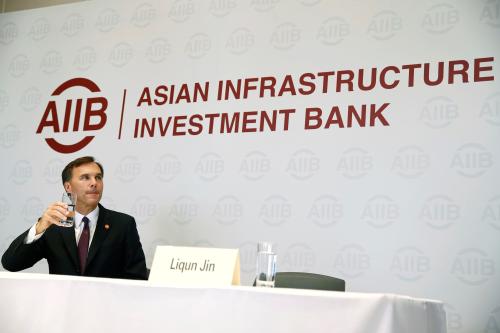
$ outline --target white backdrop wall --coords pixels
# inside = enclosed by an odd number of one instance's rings
[[[500,180],[500,83],[500,1],[408,1],[244,0],[178,1],[94,1],[0,15],[0,251],[4,251],[13,238],[32,225],[47,205],[61,197],[60,172],[65,163],[81,155],[92,155],[105,165],[104,206],[132,214],[136,219],[149,266],[157,244],[240,247],[244,285],[253,281],[256,241],[271,240],[277,244],[279,271],[308,271],[345,278],[350,291],[396,293],[443,300],[446,304],[449,332],[500,332]],[[163,137],[157,128],[152,136],[134,137],[135,120],[181,116],[234,113],[294,109],[286,131],[283,117],[278,118],[277,129],[245,133],[209,133],[206,120],[200,135],[172,135],[171,127]],[[431,80],[437,78],[439,61],[445,62],[443,83],[432,86],[423,82],[423,68],[416,69],[414,86],[408,84],[408,72],[386,74],[388,83],[400,78],[398,87],[386,90],[380,82],[366,92],[356,87],[335,92],[336,75],[329,77],[330,88],[323,94],[317,73],[324,72],[378,68],[429,63]],[[259,95],[250,90],[247,98],[217,101],[217,81],[274,76],[280,83],[289,73],[298,87],[302,73],[316,73],[316,90],[309,94],[285,92],[282,96]],[[387,126],[378,117],[372,125],[305,129],[305,108],[320,107],[327,116],[334,105],[345,118],[348,106],[375,105],[378,109],[385,103],[390,103],[382,113]],[[159,105],[138,105],[143,88],[187,84],[209,84],[208,101]],[[76,98],[100,97],[107,99],[106,122],[95,111],[89,122],[103,128],[82,132],[84,109],[78,130],[73,131]],[[57,133],[50,125],[36,133],[49,101],[55,101],[62,131],[65,100],[73,100],[69,131]],[[55,151],[44,140],[49,137],[69,146],[88,135],[95,138],[81,150],[66,154]],[[72,87],[57,96],[50,96],[63,82],[79,77],[93,81],[101,92],[91,92],[81,87]],[[460,59],[459,70],[469,63],[467,82],[459,75],[448,81],[448,63]],[[47,272],[46,263],[40,263],[31,270]],[[188,123],[178,131],[197,129]],[[474,59],[482,59],[474,69]]]

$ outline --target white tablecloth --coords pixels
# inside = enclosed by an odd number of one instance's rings
[[[386,294],[347,293],[285,289],[267,289],[248,287],[178,287],[155,284],[145,281],[136,281],[0,272],[0,333],[23,333],[118,332],[122,333],[163,332],[177,333],[188,332],[243,332],[262,333],[289,332],[388,333],[446,333],[445,313],[441,302]]]

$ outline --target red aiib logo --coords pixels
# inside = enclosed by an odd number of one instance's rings
[[[40,134],[45,130],[51,130],[56,135],[60,133],[93,131],[101,129],[105,126],[107,119],[106,111],[108,104],[107,98],[100,96],[94,96],[82,98],[66,98],[65,103],[64,102],[63,93],[74,90],[82,92],[82,88],[88,90],[93,96],[100,92],[99,87],[91,80],[84,78],[73,78],[63,83],[54,90],[48,103],[37,129],[36,134]],[[48,145],[57,152],[66,154],[76,152],[82,149],[90,143],[93,139],[95,135],[87,135],[77,142],[70,144],[64,144],[51,137],[45,139]]]

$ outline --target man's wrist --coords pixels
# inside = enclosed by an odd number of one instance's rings
[[[42,217],[40,217],[35,225],[36,233],[36,235],[43,233],[48,228],[43,225]]]

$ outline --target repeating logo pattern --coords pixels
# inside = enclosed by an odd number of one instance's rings
[[[390,269],[396,277],[403,281],[412,282],[422,279],[431,269],[430,257],[421,250],[415,247],[403,247],[396,251],[391,263]]]
[[[142,173],[142,166],[140,160],[137,156],[124,156],[120,161],[115,171],[114,175],[120,180],[127,183],[132,182]]]
[[[44,198],[60,191],[61,170],[74,154],[93,155],[105,162],[107,190],[102,202],[107,208],[126,211],[135,217],[150,265],[156,245],[239,246],[244,285],[254,283],[256,242],[268,239],[276,241],[279,271],[299,271],[329,274],[345,278],[352,291],[369,286],[375,273],[390,277],[380,288],[402,292],[410,289],[415,296],[444,298],[449,332],[500,332],[500,311],[495,297],[498,293],[498,247],[494,241],[500,232],[500,193],[497,189],[500,100],[496,35],[500,32],[500,0],[484,0],[470,3],[441,0],[412,5],[411,14],[406,4],[340,5],[321,0],[210,0],[174,0],[164,3],[141,0],[114,4],[95,2],[77,4],[92,9],[92,14],[66,6],[17,13],[0,22],[0,44],[2,60],[0,91],[0,146],[4,186],[0,198],[0,226],[5,248],[20,230],[31,226],[47,206]],[[139,150],[126,139],[116,140],[122,90],[128,89],[124,120],[147,115],[136,111],[134,97],[138,87],[179,84],[210,81],[210,95],[216,95],[218,80],[266,77],[276,79],[275,92],[285,74],[295,78],[306,71],[316,75],[316,79],[295,80],[295,95],[270,97],[269,88],[260,99],[258,87],[246,98],[205,103],[181,103],[151,108],[151,117],[213,112],[259,111],[288,107],[297,109],[288,132],[226,136],[209,134],[141,141]],[[391,125],[381,128],[350,128],[302,132],[303,107],[331,107],[385,102],[390,103]],[[395,89],[357,91],[358,69],[365,68],[364,82],[375,68],[377,80],[383,66],[399,67],[402,73],[388,71],[386,80],[401,80]],[[316,72],[349,70],[355,74],[352,91],[334,75],[322,79]],[[430,63],[430,79],[438,77],[438,61],[443,61],[443,80],[439,86],[423,86],[420,78],[426,75],[425,63]],[[450,60],[469,61],[465,83],[459,65],[452,71]],[[481,72],[471,59],[480,57],[495,57]],[[299,84],[304,89],[314,80],[317,90],[310,96],[298,95]],[[111,140],[129,150],[118,157]],[[88,85],[66,86],[80,76]],[[478,77],[494,76],[491,82],[474,82]],[[413,70],[401,69],[402,64],[415,64]],[[329,93],[322,92],[320,84],[329,84]],[[48,148],[44,139],[62,150]],[[82,141],[84,147],[65,149]],[[449,281],[447,285],[438,284],[440,278]],[[391,236],[391,248],[383,242]],[[38,125],[41,133],[32,139]],[[478,304],[475,295],[485,295]],[[412,76],[416,84],[407,85]],[[431,48],[434,56],[425,56]]]
[[[400,208],[397,202],[389,196],[381,194],[372,197],[368,200],[361,214],[361,220],[375,228],[379,228],[380,229],[388,227],[400,219]]]
[[[51,50],[45,54],[41,61],[40,66],[41,71],[45,73],[46,74],[51,74],[57,71],[63,64],[63,59],[61,54],[59,51]]]
[[[280,0],[251,0],[250,4],[253,9],[258,12],[268,12],[274,9],[280,2]]]
[[[481,218],[483,222],[488,224],[494,228],[500,231],[500,195],[494,197],[487,201],[482,213]]]
[[[486,0],[482,9],[480,15],[480,22],[484,23],[493,28],[500,28],[500,13],[498,9],[500,5],[500,1],[498,0]]]
[[[117,68],[121,68],[125,66],[130,62],[134,55],[134,49],[129,43],[125,42],[120,42],[114,46],[109,55],[109,60],[110,64]]]
[[[120,17],[119,13],[115,10],[111,8],[107,8],[103,10],[102,10],[98,16],[95,23],[95,27],[101,32],[106,33],[111,31],[118,25],[120,21]]]
[[[52,184],[62,183],[62,177],[61,173],[64,168],[65,164],[61,159],[56,158],[49,161],[43,170],[43,176],[45,179],[47,183]]]
[[[252,277],[250,282],[253,283],[253,279],[255,278],[256,264],[257,242],[248,241],[243,243],[239,246],[240,262],[242,274],[243,273]]]
[[[443,96],[439,96],[430,99],[426,101],[422,109],[420,116],[420,120],[424,122],[428,127],[436,129],[441,129],[446,127],[453,123],[459,116],[458,104],[448,97]]]
[[[43,17],[36,20],[32,25],[29,31],[28,35],[35,41],[40,41],[44,39],[49,34],[51,30],[51,26],[49,22],[46,18]]]
[[[36,109],[40,104],[42,97],[42,95],[39,89],[35,87],[31,87],[27,89],[26,89],[20,99],[19,104],[24,111],[29,112],[30,112]]]
[[[1,113],[8,109],[7,108],[9,105],[9,97],[5,91],[1,90],[0,91],[0,113]]]
[[[9,67],[9,73],[12,77],[17,78],[22,77],[30,68],[30,62],[27,56],[23,54],[17,54],[11,61]]]
[[[195,60],[203,57],[207,55],[210,51],[212,47],[212,41],[208,35],[204,33],[197,33],[193,35],[187,42],[184,50],[186,55],[190,58]]]
[[[447,328],[448,332],[460,332],[463,328],[463,320],[462,316],[452,305],[445,303],[444,308],[446,312],[447,324]]]
[[[293,48],[301,39],[302,30],[298,28],[296,24],[290,22],[286,22],[279,25],[275,28],[271,36],[270,41],[271,44],[275,49],[284,51]]]
[[[77,35],[83,30],[85,25],[85,21],[82,15],[74,13],[69,15],[68,15],[65,20],[60,29],[61,32],[68,37],[73,37]]]
[[[346,245],[339,249],[333,260],[333,267],[335,271],[340,273],[343,276],[350,279],[359,278],[368,271],[371,267],[371,259],[368,253],[361,245],[357,244],[350,244]]]
[[[18,28],[16,24],[12,22],[8,22],[0,26],[0,44],[9,44],[11,43],[18,37],[19,33]]]
[[[27,160],[21,160],[16,162],[10,175],[10,178],[14,184],[19,185],[21,185],[27,183],[32,177],[33,172],[32,168],[32,164]]]
[[[296,243],[289,246],[284,253],[279,256],[279,271],[291,271],[310,272],[315,270],[316,264],[316,252],[312,249],[310,245],[303,243]]]
[[[291,218],[292,214],[292,206],[290,202],[284,197],[280,195],[271,195],[265,199],[259,211],[259,218],[266,224],[270,226],[278,226],[286,223]]]
[[[151,24],[151,22],[155,19],[156,15],[156,9],[149,3],[144,3],[136,7],[136,8],[132,17],[130,21],[133,25],[140,28],[144,28]]]
[[[315,153],[311,151],[306,149],[302,149],[292,154],[292,155],[287,165],[286,172],[293,178],[299,180],[306,180],[312,177],[319,171],[320,167],[320,160]]]
[[[243,28],[238,28],[233,31],[229,36],[227,40],[225,45],[227,50],[231,53],[236,55],[240,55],[245,53],[252,48],[255,43],[256,36],[246,27],[241,27]]]
[[[174,222],[180,225],[184,225],[193,222],[199,214],[199,208],[197,203],[192,197],[188,196],[179,196],[173,203],[170,209],[169,214],[170,219]]]
[[[485,326],[483,332],[488,333],[496,333],[500,331],[500,306],[492,310],[489,316]]]
[[[157,205],[153,200],[153,199],[148,196],[139,196],[135,201],[132,207],[132,216],[134,216],[138,224],[145,224],[149,222],[153,218],[157,215],[158,210]]]
[[[252,151],[245,156],[241,162],[239,170],[240,174],[247,180],[256,181],[262,179],[265,175],[269,173],[271,169],[271,160],[264,152],[258,151]]]
[[[157,38],[152,40],[149,45],[146,51],[146,56],[148,60],[152,63],[156,64],[164,61],[171,52],[171,46],[168,41],[164,38]]]
[[[312,7],[322,2],[324,0],[298,0],[303,6]]]
[[[466,285],[472,286],[476,286],[484,284],[492,278],[496,272],[496,265],[494,260],[486,253],[483,250],[475,248],[468,248],[459,252],[456,257],[451,266],[451,274],[457,278],[461,282]]]
[[[367,30],[367,34],[373,38],[377,40],[382,41],[388,40],[392,38],[403,28],[403,24],[402,19],[398,14],[393,11],[389,10],[384,10],[374,15],[371,20],[368,26]]]
[[[434,34],[442,34],[447,32],[454,28],[460,21],[460,17],[459,12],[454,6],[448,3],[444,3],[440,4],[437,4],[429,8],[425,14],[422,23],[422,27],[428,32]]]
[[[445,195],[434,195],[426,199],[419,212],[419,219],[425,222],[428,227],[439,230],[447,229],[457,222],[461,216],[461,207],[451,198]]]
[[[485,174],[493,165],[493,155],[483,145],[476,143],[467,143],[458,148],[452,158],[450,167],[456,171],[460,175],[469,178],[476,178]]]
[[[321,227],[329,227],[338,223],[342,218],[344,214],[344,209],[342,204],[339,199],[333,196],[329,195],[322,195],[315,199],[308,212],[307,218],[317,225]]]
[[[236,196],[232,195],[227,195],[220,197],[216,204],[213,212],[213,216],[217,222],[223,225],[232,225],[238,222],[242,217],[244,212],[244,208],[242,203]]]
[[[343,153],[337,165],[337,171],[347,178],[352,179],[359,179],[365,177],[374,167],[374,162],[373,157],[371,153],[364,149],[355,147],[347,150]]]
[[[487,97],[484,102],[480,110],[479,117],[484,120],[488,123],[494,126],[500,126],[500,91]]]
[[[332,17],[322,22],[319,28],[316,36],[318,40],[323,44],[329,46],[337,45],[341,43],[345,39],[349,37],[351,28],[348,22],[344,19],[340,17]]]
[[[10,124],[0,129],[0,146],[4,148],[10,148],[14,147],[16,143],[20,140],[21,136],[21,132],[14,124]]]
[[[158,179],[164,182],[168,182],[172,181],[175,177],[181,173],[182,169],[182,164],[176,155],[170,154],[165,154],[160,156],[158,161],[156,163],[154,168],[153,173]]]
[[[77,69],[83,71],[87,70],[93,66],[96,62],[97,60],[97,54],[94,48],[90,46],[86,46],[79,49],[76,53],[76,55],[73,62],[73,66]]]
[[[29,197],[24,203],[21,209],[20,215],[22,216],[24,220],[27,225],[33,225],[43,213],[45,209],[44,205],[39,197]]]
[[[169,18],[178,23],[182,23],[188,20],[192,17],[195,12],[195,2],[192,0],[175,0],[172,4],[168,16]]]
[[[221,18],[226,16],[232,12],[237,6],[238,2],[234,0],[222,0],[218,1],[211,1],[208,8],[209,12],[216,17],[217,17]]]
[[[195,173],[199,175],[200,179],[204,181],[213,181],[219,177],[224,171],[224,159],[216,153],[210,152],[205,154],[200,158],[195,167]]]
[[[430,166],[430,158],[429,154],[425,152],[422,148],[415,146],[406,146],[399,149],[393,161],[391,170],[400,176],[407,178],[415,178],[423,175]]]

